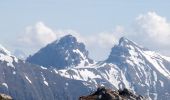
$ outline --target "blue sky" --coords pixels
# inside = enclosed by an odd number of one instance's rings
[[[139,33],[147,31],[141,27],[141,23],[137,29],[139,31],[136,31],[136,19],[139,15],[143,14],[143,16],[154,16],[154,14],[148,15],[148,11],[149,12],[155,13],[155,16],[159,16],[161,18],[166,18],[166,22],[169,26],[170,15],[169,11],[170,7],[170,4],[168,0],[163,0],[165,1],[160,0],[154,1],[156,0],[141,0],[143,1],[135,0],[11,0],[0,0],[0,44],[4,45],[8,49],[13,52],[16,50],[23,51],[27,54],[30,54],[34,52],[45,45],[46,41],[43,45],[38,45],[37,47],[29,45],[28,46],[23,46],[24,44],[18,42],[19,39],[25,36],[30,33],[25,31],[28,26],[34,27],[37,23],[41,22],[44,26],[49,28],[52,31],[58,32],[58,30],[65,32],[65,30],[72,30],[83,36],[101,37],[105,37],[104,34],[112,34],[115,39],[113,39],[114,44],[116,40],[122,36],[126,36],[128,38],[135,41],[140,44],[150,48],[152,50],[156,50],[164,54],[169,55],[170,48],[166,48],[170,44],[161,44],[163,41],[159,42],[160,46],[156,46],[157,42],[151,42],[150,44],[146,44],[146,41],[142,41],[143,39],[139,40],[134,36],[129,33]],[[101,48],[103,47],[98,46],[99,52],[92,49],[93,45],[88,45],[87,47],[90,51],[91,57],[100,60],[106,58],[110,51],[111,46],[109,43],[108,47]],[[101,51],[105,54],[98,55]],[[106,40],[102,43],[108,43]],[[141,22],[145,17],[144,18],[137,22]],[[120,32],[125,33],[125,34],[118,33]],[[97,35],[103,33],[101,36]],[[117,33],[117,28],[119,29]],[[121,31],[119,31],[120,27]]]

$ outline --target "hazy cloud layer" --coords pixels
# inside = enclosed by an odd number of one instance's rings
[[[56,39],[56,35],[57,35],[53,30],[48,27],[42,22],[39,22],[35,24],[36,25],[26,27],[23,37],[22,35],[21,38],[17,39],[21,42],[27,44],[31,46],[41,46],[51,42]]]
[[[170,23],[166,18],[159,15],[155,12],[149,12],[145,14],[140,14],[135,20],[135,26],[131,28],[133,28],[134,29],[134,33],[131,33],[132,39],[137,42],[143,45],[144,46],[148,47],[149,49],[157,51],[165,55],[169,56],[170,54],[169,49],[170,51],[170,41],[169,43],[170,37]]]
[[[169,44],[168,42],[170,38],[170,24],[166,19],[166,18],[160,16],[154,12],[148,12],[147,14],[143,14],[139,15],[136,19],[136,23],[137,35],[142,36],[142,38],[145,38],[148,42],[148,40],[156,43],[165,44]]]

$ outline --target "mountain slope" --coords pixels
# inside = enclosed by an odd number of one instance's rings
[[[76,38],[71,35],[67,35],[61,38],[62,39],[57,40],[43,48],[35,54],[27,59],[27,61],[31,63],[48,67],[52,66],[58,69],[63,69],[67,67],[74,66],[83,65],[81,66],[86,66],[93,63],[93,59],[92,61],[88,56],[88,52],[85,48],[85,45],[82,43],[78,42]]]
[[[119,42],[119,45],[114,46],[112,49],[111,53],[109,57],[109,58],[105,61],[109,63],[114,63],[118,65],[124,64],[121,62],[124,62],[130,64],[132,65],[130,66],[136,66],[136,68],[138,68],[150,66],[155,69],[161,74],[168,78],[170,78],[170,73],[168,69],[169,64],[170,65],[169,61],[159,54],[155,52],[147,50],[147,49],[142,48],[135,43],[125,38],[121,38]],[[167,64],[167,66],[163,66],[166,64]]]
[[[6,49],[1,46],[0,51],[1,49],[0,56],[0,92],[6,94],[10,95],[15,100],[69,100],[76,100],[80,95],[84,95],[92,90],[90,88],[94,88],[92,84],[84,81],[74,80],[66,78],[63,77],[56,73],[54,69],[48,69],[44,67],[31,64],[24,61],[18,59],[10,54]],[[86,85],[88,84],[89,86]]]
[[[170,96],[170,90],[169,86],[170,84],[170,71],[169,69],[170,65],[169,58],[163,56],[159,54],[139,46],[135,43],[125,38],[121,38],[118,45],[116,45],[113,47],[109,57],[105,61],[97,63],[97,64],[90,66],[83,67],[81,66],[74,68],[63,69],[58,71],[57,73],[58,73],[64,77],[66,77],[72,79],[86,81],[93,83],[97,85],[102,85],[110,87],[114,89],[124,88],[125,87],[148,98],[152,98],[154,100],[160,99],[167,100]]]
[[[170,69],[169,71],[170,66],[170,62],[163,56],[155,52],[151,51],[148,50],[139,46],[135,43],[125,38],[121,38],[118,45],[114,46],[109,57],[106,61],[108,63],[112,63],[118,66],[120,66],[119,67],[125,75],[131,85],[137,93],[142,93],[142,95],[147,95],[151,97],[153,99],[160,99],[167,100],[170,96],[170,87],[169,89],[170,81]]]

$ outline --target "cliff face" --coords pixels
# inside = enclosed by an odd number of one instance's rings
[[[105,87],[101,87],[97,89],[97,91],[87,96],[82,96],[78,99],[81,100],[145,100],[147,99],[142,96],[140,95],[137,95],[131,92],[127,89],[120,90],[116,91],[113,91],[109,89],[106,89]]]

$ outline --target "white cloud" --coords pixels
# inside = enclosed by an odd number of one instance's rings
[[[114,44],[117,43],[119,38],[124,35],[124,28],[121,26],[116,26],[113,30],[112,32],[102,32],[97,34],[89,35],[84,37],[85,43],[88,43],[86,44],[90,46],[91,44],[92,46],[96,45],[101,48],[105,49],[113,47]]]
[[[134,32],[132,32],[129,34],[128,35],[131,39],[145,47],[146,47],[151,50],[153,50],[165,55],[170,55],[170,51],[169,53],[170,47],[170,41],[169,43],[170,37],[170,23],[166,18],[159,15],[155,12],[149,12],[145,14],[140,14],[135,20],[135,26],[131,27],[132,30],[134,30]]]
[[[91,57],[96,59],[97,60],[105,60],[108,56],[110,53],[111,48],[115,45],[113,44],[116,44],[120,36],[120,33],[118,33],[114,31],[115,32],[104,32],[92,35],[91,35],[84,37],[85,42],[87,47],[90,52],[91,55],[92,53]]]
[[[113,34],[111,33],[106,33],[102,32],[104,33],[99,33],[94,35],[88,36],[84,36],[85,43],[90,46],[96,46],[94,45],[101,47],[101,48],[105,48],[111,45],[113,45],[113,44],[116,40]]]
[[[52,42],[57,39],[59,39],[59,38],[68,34],[71,34],[77,37],[79,41],[85,41],[81,38],[83,37],[78,33],[72,30],[54,30],[49,27],[42,22],[37,22],[35,25],[26,27],[25,30],[25,31],[18,39],[18,41],[22,43],[22,44],[26,44],[25,43],[31,46],[43,46],[47,45],[47,44]]]
[[[56,35],[57,35],[53,30],[48,27],[42,22],[40,22],[36,23],[34,26],[30,26],[26,27],[24,34],[22,34],[22,35],[19,39],[20,42],[24,43],[29,45],[40,46],[44,45],[53,41],[56,39]]]
[[[166,19],[165,17],[162,17],[157,14],[158,13],[152,12],[148,12],[147,14],[143,14],[139,15],[136,19],[136,33],[138,34],[135,34],[141,37],[139,38],[143,38],[145,41],[149,41],[153,43],[158,43],[164,45],[169,45],[170,35],[170,24]]]

